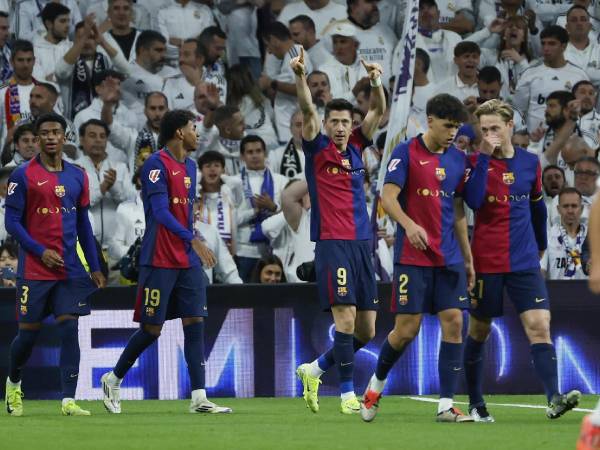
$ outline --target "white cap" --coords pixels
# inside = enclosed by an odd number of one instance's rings
[[[348,22],[341,22],[333,25],[332,29],[329,33],[332,37],[337,35],[339,36],[350,37],[358,42],[358,39],[356,37],[357,31],[356,27],[352,24]]]

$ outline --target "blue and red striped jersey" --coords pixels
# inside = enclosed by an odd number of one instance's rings
[[[502,273],[539,268],[539,246],[534,230],[530,202],[543,202],[542,194],[541,167],[537,156],[521,148],[515,147],[515,155],[511,158],[489,158],[484,195],[479,208],[475,208],[475,221],[472,242],[472,251],[475,269],[479,273]],[[477,163],[478,153],[469,157],[472,167]]]
[[[306,158],[305,173],[311,201],[311,241],[328,240],[369,240],[373,235],[368,216],[364,191],[365,171],[362,156],[363,149],[372,143],[366,138],[359,127],[352,131],[346,150],[341,153],[329,137],[320,133],[311,141],[303,140],[302,145]]]
[[[39,155],[28,162],[16,168],[9,179],[6,201],[6,207],[16,211],[20,216],[20,223],[40,251],[39,255],[25,250],[21,244],[19,250],[18,277],[30,280],[59,280],[88,276],[77,254],[77,209],[89,207],[89,187],[88,178],[85,171],[63,160],[63,171],[49,171],[41,164]],[[41,253],[45,249],[55,250],[64,259],[64,266],[59,268],[50,268],[41,262]]]
[[[169,151],[165,148],[149,156],[142,167],[141,176],[141,182],[142,186],[141,195],[144,207],[146,227],[142,242],[140,257],[140,265],[164,268],[180,269],[193,267],[201,264],[199,257],[192,248],[191,244],[183,239],[157,220],[158,213],[171,215],[170,219],[174,219],[175,226],[180,226],[192,236],[193,232],[193,207],[195,199],[196,173],[196,164],[192,159],[186,158],[184,162],[177,161]],[[166,211],[154,211],[153,205],[157,206],[158,200],[165,206]],[[153,196],[162,196],[157,198]]]
[[[400,264],[433,267],[447,266],[464,262],[454,230],[455,217],[454,212],[454,200],[456,196],[461,196],[464,186],[467,164],[466,155],[452,145],[442,153],[433,153],[426,148],[421,135],[396,145],[388,164],[385,182],[398,185],[401,189],[398,199],[403,210],[414,222],[426,231],[428,239],[428,247],[424,252],[413,247],[406,236],[404,228],[398,225],[394,251],[394,262]]]

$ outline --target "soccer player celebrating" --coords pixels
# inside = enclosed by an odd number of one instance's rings
[[[365,171],[361,155],[365,147],[369,145],[385,111],[385,99],[381,79],[381,68],[376,64],[362,62],[369,75],[372,91],[369,110],[360,126],[352,130],[352,104],[342,99],[331,100],[326,106],[323,122],[325,136],[320,132],[321,122],[307,85],[304,63],[304,52],[301,47],[300,54],[289,62],[295,74],[298,100],[303,116],[302,147],[306,157],[305,169],[311,203],[311,240],[315,241],[315,267],[320,300],[323,309],[332,311],[335,324],[334,347],[311,363],[299,365],[296,372],[304,387],[304,398],[308,407],[315,413],[319,409],[317,393],[321,375],[331,366],[336,365],[339,373],[341,394],[341,412],[345,414],[359,413],[360,405],[354,392],[353,379],[354,353],[368,342],[375,334],[375,321],[378,304],[376,285],[371,259],[369,240],[373,238],[369,223],[363,186]]]
[[[181,318],[184,332],[184,352],[192,389],[189,413],[230,413],[232,409],[215,405],[207,399],[205,387],[204,334],[204,319],[207,315],[206,288],[208,281],[201,264],[211,267],[215,265],[215,256],[193,232],[193,207],[196,194],[196,164],[187,155],[196,148],[197,140],[195,117],[190,111],[173,110],[166,113],[161,121],[159,141],[164,144],[163,149],[152,154],[145,162],[141,170],[142,196],[146,225],[140,256],[140,269],[134,320],[141,323],[140,327],[130,338],[114,369],[101,377],[105,406],[108,412],[117,414],[121,413],[120,396],[120,384],[141,353],[159,337],[165,320]]]
[[[481,190],[470,190],[465,197],[467,203],[475,212],[475,219],[472,250],[477,277],[472,296],[474,307],[471,312],[468,335],[464,353],[464,363],[470,401],[469,412],[475,421],[494,422],[487,409],[482,393],[484,344],[490,333],[493,318],[503,315],[503,292],[505,288],[519,315],[530,344],[534,366],[543,383],[548,401],[547,418],[556,419],[579,404],[580,393],[574,390],[564,395],[559,394],[556,353],[550,337],[550,317],[548,293],[541,273],[539,260],[547,246],[546,225],[547,214],[542,194],[541,169],[537,156],[511,144],[513,129],[513,111],[509,105],[497,99],[483,103],[475,112],[480,124],[483,152],[472,156],[473,161],[477,160],[477,177],[485,181]],[[487,153],[493,151],[491,158]]]
[[[6,202],[5,226],[7,230],[20,244],[17,289],[17,311],[20,330],[10,346],[9,373],[6,383],[6,410],[11,415],[20,417],[23,413],[21,382],[21,370],[29,358],[45,316],[52,312],[55,316],[61,341],[59,362],[62,391],[62,415],[90,415],[89,411],[81,409],[74,401],[79,371],[80,351],[78,336],[78,317],[90,314],[90,302],[88,298],[98,287],[105,287],[106,280],[100,271],[98,256],[88,215],[89,203],[89,190],[87,174],[81,169],[61,159],[65,138],[66,123],[63,117],[50,112],[39,117],[35,124],[35,137],[40,147],[40,153],[28,162],[14,170],[9,180]],[[91,277],[86,271],[77,253],[78,238],[91,271]]]
[[[364,395],[361,413],[363,420],[372,421],[377,413],[380,398],[390,370],[419,331],[423,313],[437,314],[441,325],[442,339],[439,354],[440,401],[436,420],[440,422],[465,422],[473,420],[453,407],[453,397],[461,369],[462,349],[462,309],[469,309],[468,286],[475,280],[462,197],[463,190],[472,188],[464,186],[467,163],[465,154],[452,145],[460,124],[468,119],[468,113],[458,99],[447,94],[440,94],[430,99],[426,106],[428,128],[427,132],[400,144],[393,150],[388,166],[381,197],[384,209],[398,224],[394,256],[395,265],[391,304],[391,311],[396,314],[394,327],[381,347],[376,369]]]

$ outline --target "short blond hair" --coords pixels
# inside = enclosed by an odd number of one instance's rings
[[[499,115],[506,124],[509,121],[513,120],[514,114],[512,107],[504,101],[497,99],[493,99],[485,102],[478,107],[475,112],[475,116],[479,119],[483,115]]]

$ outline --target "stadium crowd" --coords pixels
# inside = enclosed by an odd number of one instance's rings
[[[217,266],[208,270],[211,281],[223,283],[300,281],[296,267],[314,259],[314,244],[310,240],[310,203],[303,174],[302,123],[290,61],[303,46],[311,96],[321,115],[328,100],[344,97],[355,105],[353,119],[360,124],[368,109],[371,86],[361,59],[382,65],[388,102],[402,57],[400,45],[406,0],[151,0],[135,3],[130,0],[0,0],[0,141],[0,198],[2,215],[10,171],[38,154],[32,121],[51,110],[67,118],[65,158],[85,169],[89,177],[92,226],[113,284],[135,281],[135,263],[145,226],[138,171],[146,157],[161,148],[158,133],[161,118],[170,109],[187,109],[195,114],[199,145],[193,157],[198,163],[199,177],[195,229],[217,256]],[[543,172],[543,190],[548,211],[548,248],[539,263],[548,279],[581,279],[586,277],[585,250],[587,220],[600,172],[600,113],[597,109],[600,84],[600,15],[589,0],[420,0],[413,95],[407,132],[408,138],[426,131],[425,104],[437,93],[449,93],[463,101],[472,116],[456,135],[456,146],[467,153],[476,151],[481,138],[474,112],[479,104],[499,97],[512,105],[515,110],[513,143],[539,156]],[[388,281],[393,273],[394,225],[374,196],[389,120],[390,105],[371,146],[362,154],[367,181],[364,187],[373,224],[375,265],[379,279]],[[16,248],[9,235],[0,226],[0,272],[5,286],[14,285]],[[309,269],[300,276],[310,280]]]

